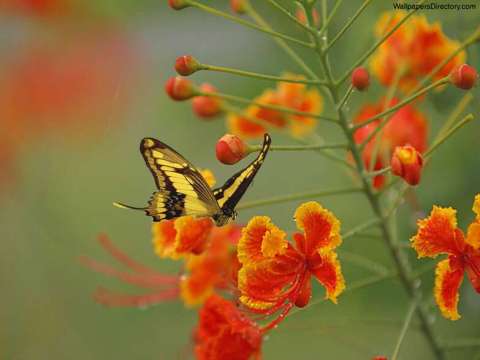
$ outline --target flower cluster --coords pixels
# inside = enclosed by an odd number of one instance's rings
[[[460,47],[460,43],[450,39],[444,34],[440,22],[430,24],[424,15],[413,15],[409,21],[394,32],[380,47],[376,54],[371,58],[370,65],[371,70],[383,85],[390,85],[395,81],[395,77],[400,76],[399,87],[406,92],[415,88],[423,77],[429,75],[432,70],[437,69],[433,75],[433,79],[440,79],[446,76],[456,67],[463,63],[466,57],[465,51],[461,51],[445,64],[442,62]],[[375,33],[378,39],[394,27],[407,14],[403,11],[385,12],[380,18],[375,26]]]

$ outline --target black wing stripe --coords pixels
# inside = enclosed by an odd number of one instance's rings
[[[228,179],[226,183],[221,187],[214,190],[214,195],[218,202],[219,206],[223,209],[233,210],[253,180],[253,179],[263,163],[271,144],[271,139],[269,135],[265,133],[262,149],[255,160],[254,160],[245,168],[241,170]]]

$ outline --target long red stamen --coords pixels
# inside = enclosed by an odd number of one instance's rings
[[[173,285],[179,282],[179,277],[174,275],[164,275],[156,273],[154,274],[144,274],[130,273],[118,270],[115,268],[105,264],[96,261],[87,257],[83,256],[79,258],[80,263],[94,271],[100,273],[116,278],[126,283],[145,288],[151,288],[153,289],[169,285]]]
[[[109,253],[118,261],[127,267],[138,273],[155,273],[155,271],[143,265],[138,263],[132,259],[126,254],[115,246],[110,240],[107,235],[102,233],[98,235],[98,240],[102,247]]]

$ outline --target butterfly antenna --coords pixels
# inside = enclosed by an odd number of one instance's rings
[[[135,207],[131,206],[118,202],[113,202],[113,205],[116,207],[124,209],[137,210],[147,210],[147,207]]]

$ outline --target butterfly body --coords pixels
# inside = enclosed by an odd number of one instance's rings
[[[143,138],[140,144],[140,151],[155,180],[158,190],[152,194],[147,207],[143,208],[137,208],[123,204],[115,203],[120,207],[138,210],[144,210],[147,215],[152,217],[154,221],[159,221],[189,215],[196,217],[211,217],[217,226],[223,226],[236,217],[235,206],[243,195],[261,166],[269,149],[271,141],[269,134],[265,134],[263,146],[258,156],[248,166],[231,177],[222,187],[212,190],[198,170],[182,156],[170,147],[158,140],[151,138]]]

